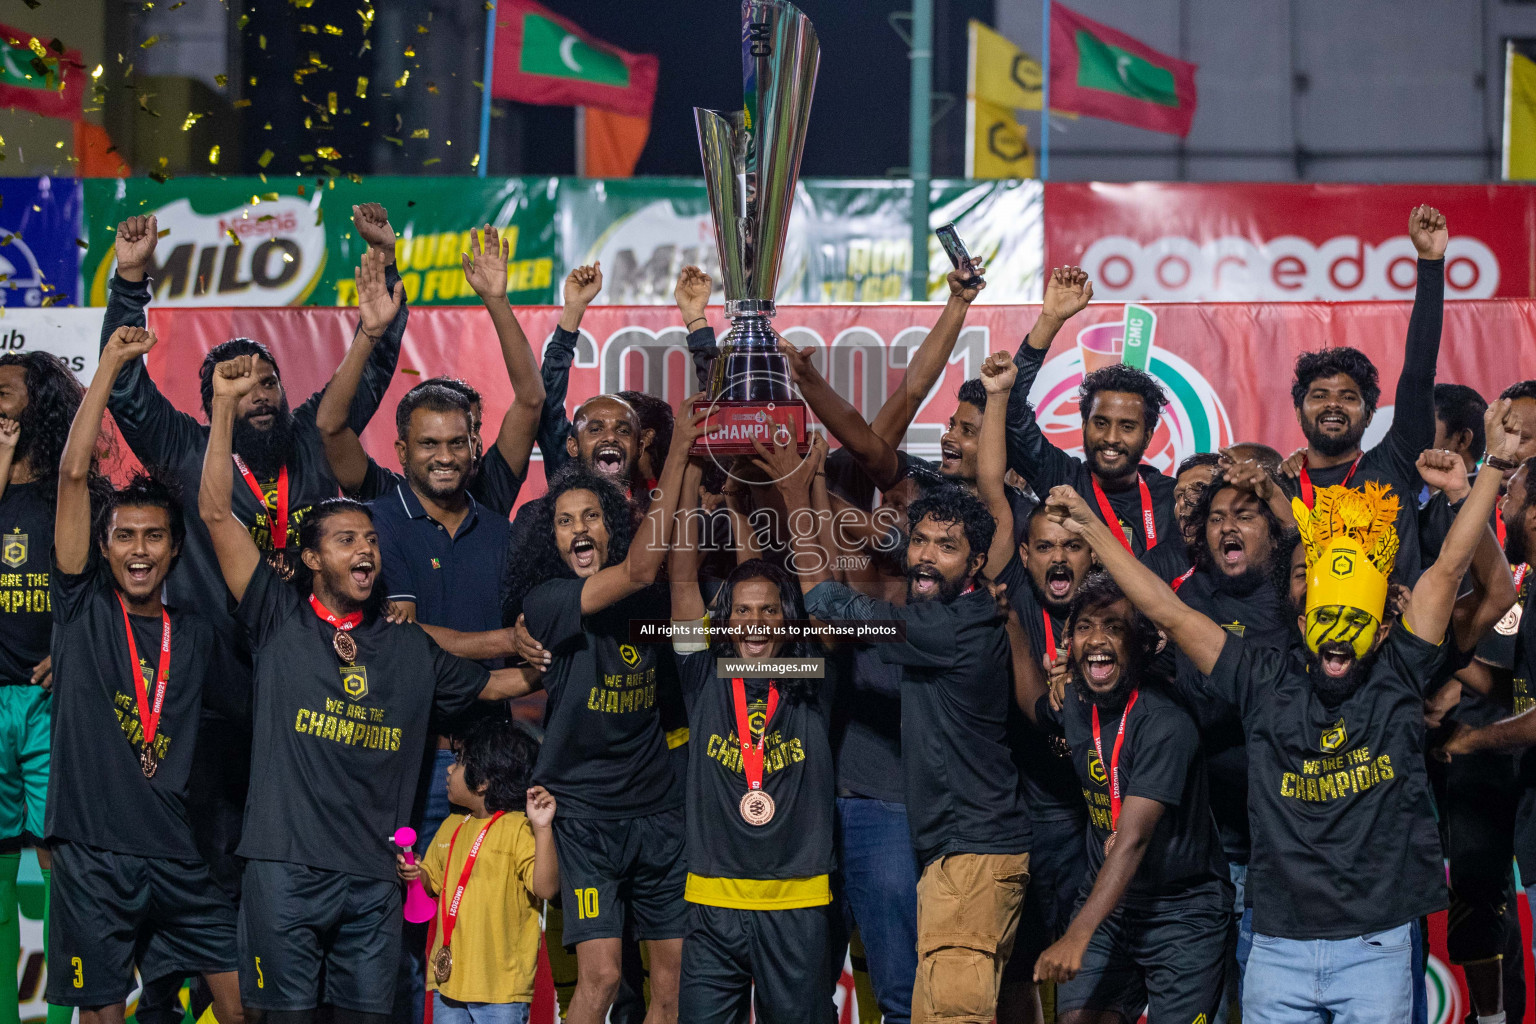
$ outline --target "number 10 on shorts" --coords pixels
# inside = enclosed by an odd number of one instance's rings
[[[598,918],[599,913],[599,906],[598,889],[594,888],[573,889],[579,921]]]

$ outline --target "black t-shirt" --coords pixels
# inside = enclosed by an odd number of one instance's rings
[[[830,873],[833,867],[834,772],[828,733],[834,678],[802,681],[815,689],[808,697],[788,697],[782,690],[763,745],[764,765],[763,788],[774,801],[776,813],[766,825],[752,826],[740,817],[739,804],[747,789],[737,731],[732,681],[716,677],[716,656],[708,651],[675,655],[689,721],[691,754],[687,782],[687,861],[690,874],[711,878],[748,879],[808,878]],[[752,742],[761,739],[768,692],[767,680],[748,679],[744,684]]]
[[[1517,607],[1521,613],[1516,631],[1512,633],[1495,631],[1487,636],[1476,652],[1480,659],[1512,671],[1513,714],[1524,714],[1536,706],[1536,616],[1529,607],[1529,597],[1533,588],[1532,577],[1528,572],[1522,579]],[[1519,773],[1522,789],[1516,820],[1514,849],[1523,879],[1536,877],[1536,751],[1529,748],[1519,753]]]
[[[914,849],[923,864],[952,853],[1015,853],[1028,851],[1033,830],[1009,753],[1006,728],[1007,706],[1012,701],[1007,632],[990,593],[980,589],[949,602],[925,601],[903,607],[864,596],[839,583],[821,583],[806,596],[807,613],[822,620],[898,620],[905,624],[906,639],[876,645],[884,661],[901,666],[902,756],[909,823]]]
[[[410,822],[411,804],[431,714],[454,715],[471,705],[485,687],[489,674],[481,665],[446,654],[417,624],[394,625],[372,614],[350,632],[358,647],[354,666],[342,664],[333,648],[335,628],[316,616],[307,599],[262,562],[254,574],[234,615],[248,632],[254,655],[254,712],[251,775],[239,855],[247,859],[279,861],[385,880],[396,878],[392,832]]]
[[[1249,800],[1252,847],[1247,891],[1252,894],[1255,932],[1292,939],[1341,939],[1391,929],[1447,906],[1443,856],[1425,766],[1424,697],[1445,651],[1416,637],[1400,623],[1377,651],[1359,688],[1338,707],[1326,707],[1314,692],[1303,647],[1271,648],[1229,635],[1206,686],[1211,695],[1237,705],[1245,725],[1250,774]]]
[[[1248,863],[1251,845],[1248,805],[1248,764],[1242,720],[1231,704],[1205,699],[1197,671],[1183,652],[1176,652],[1175,691],[1198,724],[1208,767],[1211,805],[1222,839],[1222,847],[1229,862]],[[1233,635],[1259,645],[1287,647],[1295,627],[1272,583],[1266,579],[1250,579],[1237,584],[1218,576],[1215,570],[1196,571],[1181,584],[1177,594],[1189,607],[1206,615]]]
[[[1142,688],[1126,719],[1126,736],[1118,760],[1123,798],[1133,796],[1153,800],[1166,807],[1123,900],[1127,906],[1145,906],[1163,898],[1181,895],[1193,887],[1225,879],[1226,870],[1215,825],[1207,800],[1207,779],[1195,723],[1178,702],[1154,686]],[[1105,859],[1104,845],[1112,833],[1109,765],[1100,760],[1092,736],[1092,704],[1069,683],[1060,713],[1053,710],[1048,697],[1041,697],[1036,706],[1037,720],[1061,732],[1067,740],[1089,817],[1086,842],[1090,887]],[[1114,761],[1113,749],[1120,730],[1123,708],[1110,712],[1100,709],[1100,740],[1105,758]]]
[[[171,659],[165,693],[153,743],[158,766],[152,779],[144,776],[140,762],[144,741],[132,672],[144,678],[147,701],[153,703],[162,642],[162,617],[130,616],[140,664],[131,667],[122,609],[106,567],[94,562],[79,576],[52,569],[51,591],[54,623],[51,763],[45,826],[47,838],[74,841],[124,854],[190,860],[199,857],[186,807],[205,680],[214,643],[214,633],[201,616],[167,605],[171,626]]]
[[[563,816],[611,819],[646,815],[681,806],[682,794],[677,790],[661,719],[659,695],[663,663],[669,668],[673,660],[657,645],[630,643],[630,620],[659,618],[667,608],[657,586],[645,589],[591,616],[581,613],[582,579],[558,579],[544,582],[529,593],[522,604],[528,631],[553,657],[543,681],[547,699],[544,722],[545,737],[533,778],[557,797]]]
[[[837,665],[836,697],[833,705],[832,732],[838,794],[905,804],[901,752],[900,666],[885,662],[876,645],[841,645],[831,649],[828,663]]]
[[[1082,801],[1077,775],[1069,758],[1052,741],[1051,737],[1028,719],[1018,707],[1016,700],[1010,699],[1008,725],[1010,749],[1032,815],[1036,821],[1076,819],[1082,817]],[[1042,663],[1049,647],[1052,659],[1067,640],[1065,617],[1050,616],[1039,601],[1023,561],[1016,553],[995,577],[996,582],[1007,585],[1007,598],[1030,638],[1030,654],[1036,664]],[[1050,625],[1049,638],[1046,631],[1047,621]]]
[[[49,593],[50,556],[54,532],[54,512],[37,482],[7,484],[0,500],[0,685],[31,685],[31,670],[48,656],[52,622]]]

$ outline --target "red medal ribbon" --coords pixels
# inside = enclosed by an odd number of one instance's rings
[[[490,818],[480,831],[470,849],[457,886],[450,901],[445,888],[440,895],[443,947],[449,947],[465,890],[480,849],[490,829],[505,812],[497,811]],[[444,866],[446,871],[452,857],[453,846],[462,827],[470,819],[466,818],[455,829],[450,841],[447,859]]]
[[[1193,566],[1173,581],[1170,585],[1172,590],[1177,593],[1183,584],[1191,578],[1195,571],[1194,567]]]
[[[1092,706],[1092,725],[1094,745],[1101,764],[1107,768],[1110,794],[1111,814],[1111,833],[1116,829],[1122,800],[1118,766],[1121,749],[1125,738],[1128,716],[1139,695],[1139,689],[1131,691],[1123,713],[1119,731],[1114,743],[1110,760],[1105,762],[1102,749],[1098,705]]]
[[[140,668],[139,656],[126,605],[119,593],[117,597],[123,612],[132,674],[144,748],[152,750],[167,687],[170,663],[171,625],[168,613],[162,605],[162,635],[160,656],[156,674],[156,683],[152,706]]]
[[[1303,456],[1303,463],[1299,474],[1300,496],[1305,506],[1309,509],[1313,507],[1315,499],[1314,488],[1306,465],[1305,456]],[[1345,476],[1341,482],[1340,486],[1348,486],[1363,457],[1363,451],[1353,462]]]
[[[768,726],[778,705],[779,693],[775,683],[770,681],[763,731],[755,744],[750,740],[751,735],[745,689],[744,678],[732,678],[735,717],[743,764],[743,770],[750,791],[761,790],[764,770],[764,747]]]
[[[1057,650],[1052,622],[1048,612],[1042,608],[1042,620],[1044,629],[1046,653],[1048,658],[1054,661],[1057,654]]]
[[[338,617],[327,609],[314,595],[310,593],[309,600],[312,609],[319,618],[341,631],[348,631],[361,623],[364,617],[362,611],[353,612],[347,615]]]
[[[272,516],[272,525],[270,531],[273,548],[280,551],[285,549],[288,529],[289,511],[289,478],[287,466],[283,465],[278,473],[276,500],[276,508]],[[232,453],[232,459],[238,471],[262,508],[267,509],[265,492],[240,455]]]
[[[1154,513],[1149,488],[1144,478],[1138,472],[1137,476],[1143,528],[1148,551],[1156,546],[1157,538]],[[1119,520],[1097,478],[1091,477],[1095,496],[1102,516],[1107,525],[1117,525]],[[1134,553],[1130,542],[1126,539],[1123,530],[1118,533],[1120,541],[1127,551]]]
[[[1514,569],[1513,580],[1517,593],[1517,599],[1520,592],[1522,582],[1529,569],[1529,563],[1523,563]]]
[[[1494,526],[1501,553],[1505,547],[1507,531],[1501,510],[1494,516]]]

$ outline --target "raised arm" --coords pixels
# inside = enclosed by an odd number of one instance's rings
[[[1084,308],[1092,298],[1092,284],[1085,272],[1076,267],[1054,268],[1046,283],[1042,310],[1035,324],[1015,354],[1019,375],[1010,398],[1007,441],[1008,467],[1019,473],[1037,493],[1068,479],[1076,461],[1047,440],[1039,428],[1034,409],[1029,404],[1028,395],[1043,364],[1050,344],[1065,322]]]
[[[1433,391],[1442,330],[1444,291],[1444,253],[1449,240],[1445,217],[1435,208],[1422,204],[1410,212],[1409,234],[1417,253],[1417,286],[1405,344],[1403,362],[1396,389],[1393,421],[1384,440],[1405,470],[1423,450],[1434,444],[1435,416]]]
[[[712,279],[698,267],[689,265],[681,269],[674,291],[674,298],[687,331],[687,342],[694,366],[697,391],[708,391],[713,364],[719,353],[714,332],[706,316],[708,302],[712,292]]]
[[[552,900],[558,895],[559,889],[558,855],[553,837],[552,821],[557,811],[556,799],[542,786],[535,786],[526,792],[526,812],[535,841],[534,865],[530,888],[536,897],[543,900]]]
[[[986,403],[977,449],[977,491],[995,520],[995,529],[986,564],[989,575],[995,578],[1015,551],[1014,520],[1004,481],[1007,469],[1005,438],[1009,397],[1017,374],[1017,367],[1006,352],[992,352],[983,363],[981,380],[986,392]]]
[[[1422,640],[1436,644],[1444,637],[1462,580],[1470,564],[1481,535],[1485,531],[1498,496],[1501,481],[1499,473],[1480,474],[1452,524],[1436,560],[1426,568],[1414,586],[1412,600],[1404,619],[1411,631]],[[1484,416],[1489,457],[1515,460],[1521,439],[1519,417],[1511,411],[1511,400],[1501,399],[1489,407]],[[1426,451],[1418,457],[1422,463],[1438,454]]]
[[[758,454],[752,461],[768,478],[778,491],[790,518],[788,529],[792,552],[787,566],[799,577],[803,593],[809,593],[818,583],[833,581],[830,553],[823,537],[822,524],[812,504],[811,495],[818,467],[824,461],[825,445],[814,445],[802,460],[793,444],[774,444],[771,450],[755,437],[753,442]],[[801,521],[806,517],[816,520],[811,528]]]
[[[799,349],[781,339],[780,350],[787,358],[792,379],[797,384],[804,399],[823,426],[849,451],[879,489],[888,489],[900,480],[901,463],[895,447],[877,434],[864,419],[861,413],[833,389],[815,367],[811,358],[816,346],[809,346]]]
[[[566,278],[563,288],[564,303],[557,327],[545,347],[540,370],[544,393],[536,439],[543,459],[546,476],[553,475],[569,458],[565,444],[571,428],[565,406],[569,385],[569,376],[579,338],[579,328],[586,308],[601,290],[603,280],[600,263],[577,267]]]
[[[385,294],[396,297],[393,315],[383,327],[363,366],[361,377],[348,409],[348,424],[359,434],[364,430],[381,404],[395,373],[408,320],[409,308],[402,296],[401,280],[395,262],[396,235],[389,221],[386,209],[378,203],[366,203],[352,207],[354,227],[375,258],[376,265],[382,268]]]
[[[72,422],[60,463],[54,535],[55,563],[60,571],[69,574],[79,574],[85,570],[90,558],[92,514],[89,484],[95,450],[113,382],[126,362],[139,359],[153,347],[158,339],[146,328],[123,326],[113,332],[101,354],[97,369]]]
[[[492,225],[483,228],[483,241],[471,231],[470,252],[462,255],[464,272],[468,281],[486,307],[496,331],[503,359],[514,394],[513,402],[504,415],[496,441],[499,452],[513,472],[521,478],[526,472],[546,397],[536,358],[507,298],[509,244]]]
[[[983,260],[973,259],[974,278],[958,268],[947,276],[950,294],[940,317],[908,362],[901,384],[885,402],[871,425],[873,432],[893,448],[900,446],[921,405],[943,374],[963,326],[970,305],[985,287]]]
[[[696,393],[684,401],[676,418],[672,441],[658,485],[658,492],[630,545],[625,562],[604,568],[586,580],[581,591],[581,610],[584,615],[593,614],[652,584],[669,548],[683,476],[689,461],[689,451],[694,441],[705,433],[704,423],[709,411],[693,412],[693,403],[703,397]]]
[[[227,587],[237,601],[242,599],[261,558],[260,552],[245,526],[234,517],[231,506],[233,479],[231,452],[233,422],[238,401],[256,384],[254,360],[249,354],[217,364],[212,377],[213,393],[209,440],[205,452],[198,498],[199,514],[210,534],[217,559]]]
[[[354,493],[363,485],[368,469],[368,457],[352,424],[350,412],[364,371],[377,345],[403,304],[403,286],[397,281],[392,293],[385,283],[385,268],[382,256],[372,248],[364,252],[355,274],[358,301],[359,323],[347,352],[322,394],[316,410],[316,423],[332,474],[345,492]]]
[[[1073,488],[1059,484],[1051,490],[1046,500],[1050,518],[1084,539],[1133,605],[1169,635],[1201,674],[1208,675],[1212,672],[1228,636],[1227,632],[1206,616],[1186,606],[1170,587],[1126,549],[1109,526],[1097,517]]]
[[[1485,524],[1480,532],[1470,565],[1470,574],[1473,584],[1471,595],[1458,599],[1452,614],[1452,626],[1458,650],[1470,651],[1515,602],[1517,596],[1512,576],[1493,529]],[[1430,450],[1422,453],[1417,465],[1420,476],[1430,488],[1440,492],[1427,509],[1433,509],[1454,521],[1454,515],[1445,510],[1464,501],[1470,493],[1466,467],[1461,457],[1447,450]],[[1436,537],[1436,558],[1439,554],[1440,538]]]

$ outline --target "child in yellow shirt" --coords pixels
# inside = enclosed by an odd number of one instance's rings
[[[529,1019],[539,944],[541,903],[558,892],[559,876],[551,826],[556,800],[541,787],[528,788],[539,747],[536,741],[507,718],[478,722],[464,738],[446,778],[449,802],[471,812],[446,819],[419,864],[407,865],[402,857],[397,860],[400,877],[408,882],[419,877],[428,892],[439,900],[427,962],[427,987],[433,1001],[433,1024],[525,1024]]]

